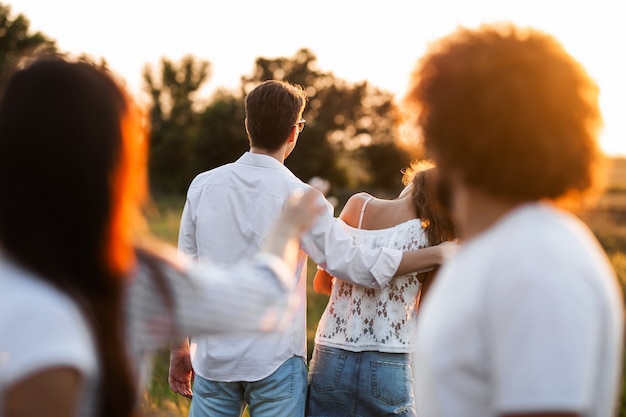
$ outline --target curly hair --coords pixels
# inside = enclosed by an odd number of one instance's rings
[[[519,202],[558,198],[572,194],[581,194],[595,187],[602,155],[597,144],[597,134],[602,122],[598,104],[598,87],[578,62],[566,52],[554,37],[534,29],[522,29],[509,24],[482,25],[476,30],[461,28],[433,44],[428,52],[418,63],[411,77],[410,86],[405,100],[407,107],[413,111],[428,155],[435,159],[441,172],[449,173],[452,168],[467,185],[496,197]]]

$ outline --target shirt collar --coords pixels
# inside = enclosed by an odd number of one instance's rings
[[[237,163],[242,163],[247,165],[251,165],[281,170],[292,175],[294,174],[282,163],[273,157],[268,155],[249,152],[250,151],[246,151],[237,161]]]

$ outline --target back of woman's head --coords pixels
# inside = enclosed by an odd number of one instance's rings
[[[5,250],[19,261],[63,286],[76,275],[75,271],[93,268],[93,260],[98,260],[99,268],[105,268],[105,248],[107,228],[111,213],[111,179],[120,155],[121,143],[121,117],[125,110],[124,99],[112,81],[101,71],[86,63],[71,63],[55,58],[45,58],[17,71],[10,78],[0,101],[0,191],[3,201],[0,205],[0,241]]]
[[[130,260],[128,254],[131,243],[123,229],[131,226],[122,220],[129,204],[128,194],[133,188],[132,183],[139,180],[129,167],[129,144],[139,139],[129,136],[130,101],[122,89],[106,71],[87,62],[73,62],[56,57],[33,59],[15,70],[9,78],[0,100],[0,243],[2,250],[26,268],[32,270],[42,279],[50,282],[80,301],[93,325],[100,352],[104,376],[102,414],[121,415],[130,408],[132,393],[121,338],[121,277]]]
[[[427,234],[429,246],[436,245],[442,242],[456,239],[456,232],[450,211],[441,200],[441,196],[438,190],[437,168],[433,164],[428,161],[414,161],[411,165],[404,170],[403,183],[407,185],[411,184],[411,196],[416,209],[416,213],[421,220]]]

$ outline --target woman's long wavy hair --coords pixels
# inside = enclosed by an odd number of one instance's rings
[[[413,185],[410,191],[417,215],[421,220],[427,236],[429,246],[433,246],[443,242],[457,239],[457,234],[450,211],[442,200],[442,195],[437,176],[437,168],[429,161],[413,161],[403,172],[403,185]],[[421,279],[423,283],[420,298],[423,296],[439,268],[424,273]]]
[[[125,276],[134,265],[133,233],[142,221],[140,206],[146,195],[146,136],[143,116],[131,98],[108,71],[89,62],[49,56],[32,58],[18,65],[8,79],[0,100],[0,242],[4,252],[41,279],[51,283],[75,299],[91,323],[98,350],[101,374],[99,416],[131,416],[136,405],[136,393],[124,345],[123,309],[122,302]]]
[[[412,183],[411,194],[418,217],[422,220],[422,223],[426,231],[429,246],[433,246],[443,242],[456,239],[456,232],[451,214],[449,210],[441,200],[441,196],[438,189],[437,169],[434,165],[428,161],[413,161],[403,172],[403,183],[405,186]]]

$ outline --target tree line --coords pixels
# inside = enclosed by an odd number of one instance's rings
[[[220,89],[204,100],[198,93],[211,76],[211,62],[189,55],[176,62],[164,57],[157,65],[145,64],[142,74],[143,87],[149,98],[147,106],[151,127],[149,168],[151,191],[157,195],[182,195],[194,176],[203,171],[235,160],[249,147],[244,125],[244,97],[257,83],[270,79],[278,79],[301,85],[306,89],[309,100],[304,115],[307,123],[296,148],[286,161],[286,166],[305,182],[316,175],[327,179],[332,183],[332,191],[361,189],[397,193],[401,188],[401,171],[414,158],[422,156],[418,143],[401,140],[399,129],[400,116],[393,94],[376,87],[366,81],[351,83],[319,68],[315,54],[307,48],[301,48],[292,57],[257,58],[250,74],[242,75],[240,86],[234,90]],[[49,37],[39,32],[31,33],[27,17],[20,15],[13,17],[9,6],[0,3],[0,71],[4,75],[14,59],[33,50],[45,50],[63,53]]]

